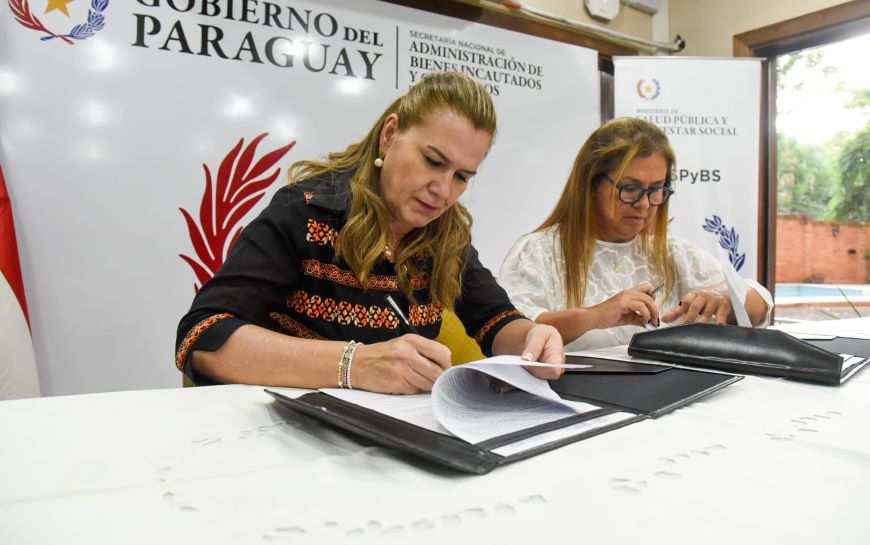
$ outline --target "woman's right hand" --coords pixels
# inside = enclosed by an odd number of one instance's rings
[[[644,282],[636,286],[622,291],[603,302],[588,308],[595,314],[594,328],[603,329],[616,326],[633,325],[642,327],[648,323],[659,325],[659,311],[653,298],[648,294],[654,287],[648,282]]]
[[[361,389],[374,392],[398,394],[411,394],[430,391],[436,379],[451,366],[451,353],[447,347],[435,341],[413,334],[407,334],[389,341],[367,345],[360,345],[355,352],[351,368],[351,383],[355,389]]]

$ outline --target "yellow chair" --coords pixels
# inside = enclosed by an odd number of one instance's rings
[[[442,323],[440,332],[436,340],[448,347],[451,351],[451,358],[453,365],[457,365],[477,360],[484,359],[485,357],[476,341],[467,335],[464,327],[456,314],[450,311],[445,310],[442,317]]]

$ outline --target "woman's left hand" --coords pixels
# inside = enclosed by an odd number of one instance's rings
[[[522,358],[528,361],[559,364],[564,363],[564,353],[562,337],[556,328],[542,324],[536,324],[527,331],[525,347],[522,353]],[[564,368],[536,366],[526,366],[525,368],[534,376],[544,379],[558,379],[564,372]]]
[[[733,309],[728,293],[712,288],[691,290],[681,298],[680,305],[671,310],[661,318],[665,322],[672,322],[682,317],[684,323],[702,322],[707,324],[714,315],[717,324],[726,324]]]

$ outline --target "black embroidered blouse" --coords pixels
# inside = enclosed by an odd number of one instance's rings
[[[360,281],[346,263],[335,255],[333,242],[346,221],[351,201],[347,172],[329,174],[279,189],[270,203],[243,231],[218,273],[202,287],[178,327],[176,343],[176,366],[197,383],[207,382],[193,374],[188,357],[195,350],[217,351],[238,327],[248,323],[299,338],[358,341],[369,344],[388,340],[404,333],[398,317],[385,301],[384,295],[391,293],[420,334],[434,339],[440,331],[443,307],[431,301],[428,276],[411,278],[416,304],[412,305],[398,290],[397,278],[393,264],[384,259],[376,264],[368,280],[368,291],[363,291]],[[456,314],[486,354],[490,354],[493,337],[504,325],[523,316],[513,306],[505,292],[479,260],[475,249],[471,246],[463,273],[461,294],[455,305]]]

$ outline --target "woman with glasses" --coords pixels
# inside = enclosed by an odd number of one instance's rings
[[[668,201],[674,190],[671,175],[676,158],[665,134],[653,124],[637,118],[621,118],[610,121],[595,131],[581,148],[563,193],[552,213],[537,230],[520,238],[508,253],[498,278],[516,307],[536,322],[557,327],[569,351],[627,344],[633,334],[648,324],[701,321],[735,322],[734,313],[719,263],[709,254],[686,241],[667,237]],[[751,280],[745,305],[753,325],[767,325],[773,304],[769,291]]]

